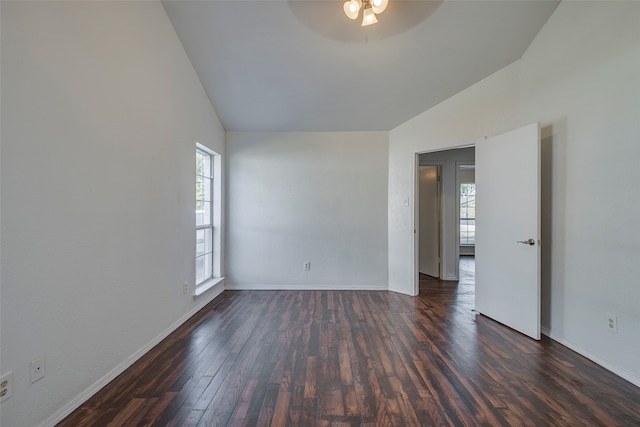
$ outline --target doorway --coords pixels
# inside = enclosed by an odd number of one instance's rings
[[[475,240],[475,290],[476,310],[480,313],[535,339],[540,339],[540,280],[540,124],[533,123],[480,141],[472,147],[476,169],[475,179],[480,198],[476,218],[478,225]],[[455,235],[459,225],[459,215],[453,216],[453,222],[447,208],[448,197],[443,196],[442,223],[442,269],[444,279],[451,270],[455,270],[454,280],[458,281],[459,265],[459,239],[451,249],[449,234]],[[419,193],[417,184],[419,167],[422,163],[422,153],[414,153],[413,183],[414,208],[412,213],[413,237],[412,271],[413,277],[413,295],[419,294],[418,252],[419,246],[418,232],[420,221],[418,209]],[[447,179],[448,168],[444,167],[442,181],[443,195],[447,192],[447,181],[455,183],[456,179]],[[453,151],[437,151],[427,156],[445,157]],[[458,197],[452,205],[458,206]]]
[[[461,253],[473,256],[472,245],[466,244],[461,246],[461,228],[460,187],[462,182],[467,183],[474,181],[475,147],[465,147],[419,154],[417,158],[416,177],[416,224],[417,228],[416,253],[417,277],[421,273],[447,281],[458,281],[460,277],[460,259]],[[475,231],[475,217],[470,221],[464,221],[464,235],[468,236],[470,231]],[[434,184],[428,179],[437,173],[438,178],[437,187],[437,199],[433,194]],[[474,215],[474,210],[465,213]],[[464,271],[468,280],[468,270]],[[424,187],[431,187],[430,191]],[[438,268],[433,268],[434,263]]]

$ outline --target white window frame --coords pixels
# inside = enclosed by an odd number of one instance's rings
[[[220,155],[214,151],[199,143],[196,143],[196,154],[200,153],[208,157],[210,164],[210,176],[208,177],[198,174],[197,167],[195,171],[196,183],[199,176],[202,179],[209,179],[210,186],[209,187],[210,193],[208,197],[210,205],[208,223],[198,225],[198,219],[195,220],[195,257],[194,270],[195,276],[194,280],[195,286],[194,296],[200,295],[220,282],[224,279],[221,275],[221,253],[222,199],[221,195],[222,189],[221,181],[222,177],[221,169],[222,165]],[[205,254],[199,254],[198,247],[198,230],[210,230],[211,240],[209,244],[209,250],[207,250],[205,244]],[[211,267],[210,274],[200,279],[197,274],[198,270],[197,265],[198,259],[204,256],[208,256]],[[194,201],[197,208],[198,196],[197,192]],[[196,218],[199,212],[195,210]],[[206,196],[203,201],[207,199]]]
[[[467,228],[468,226],[468,221],[475,220],[475,214],[473,218],[463,218],[462,215],[463,208],[462,207],[462,190],[461,192],[462,185],[473,185],[474,189],[474,210],[475,208],[475,182],[461,182],[459,186],[458,191],[460,196],[458,201],[459,209],[459,216],[458,214],[460,227],[459,243],[457,243],[461,246],[475,246],[475,230],[474,233],[474,239],[473,243],[469,243],[468,233],[466,236],[466,242],[462,243],[462,222],[463,220],[467,221]],[[468,208],[464,210],[468,213]],[[474,226],[475,227],[475,222]]]

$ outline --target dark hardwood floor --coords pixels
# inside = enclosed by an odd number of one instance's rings
[[[473,312],[474,291],[471,259],[462,259],[460,283],[439,281],[422,275],[419,298],[384,292],[362,291],[227,291],[64,420],[58,426],[242,426],[246,425],[275,426],[546,426],[640,426],[640,389],[544,336],[539,343]]]

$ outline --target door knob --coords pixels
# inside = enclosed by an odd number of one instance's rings
[[[517,241],[517,243],[527,244],[531,246],[535,245],[535,240],[533,239],[529,239],[525,241]]]

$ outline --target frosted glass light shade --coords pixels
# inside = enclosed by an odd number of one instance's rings
[[[362,4],[361,0],[347,0],[344,4],[344,10],[346,15],[351,19],[355,19],[358,17],[358,13],[360,9]]]
[[[378,22],[378,21],[375,14],[372,9],[373,8],[365,8],[363,12],[363,17],[362,26],[366,26],[374,24]]]
[[[379,14],[381,13],[386,9],[388,4],[388,0],[372,0],[371,3],[372,5],[372,9],[375,14]]]

